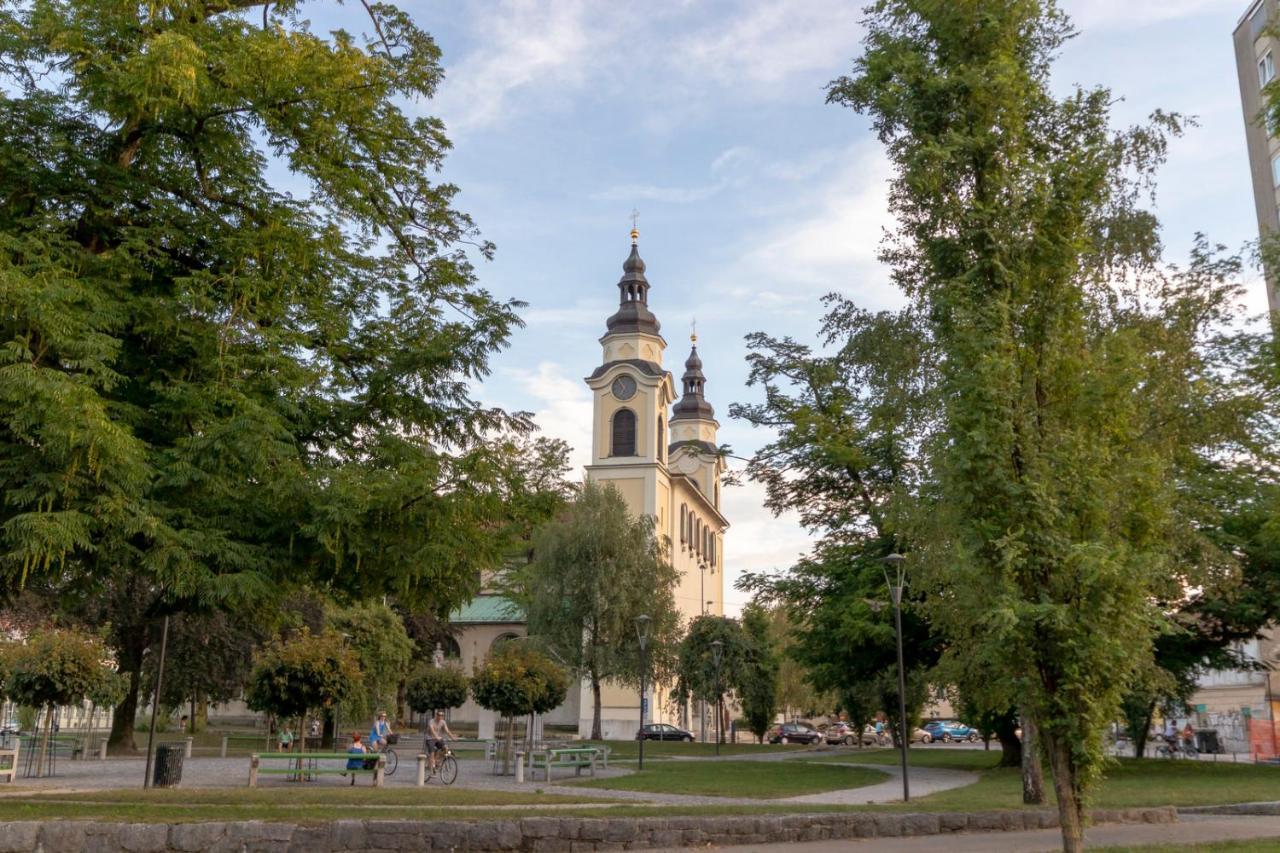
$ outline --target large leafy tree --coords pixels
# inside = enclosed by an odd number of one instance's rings
[[[343,719],[371,718],[377,711],[385,711],[396,702],[398,689],[410,673],[413,645],[401,619],[391,608],[380,603],[362,603],[332,610],[327,621],[330,630],[340,636],[355,655],[362,676],[360,688],[349,693],[342,704],[341,710]]]
[[[112,748],[130,750],[140,671],[163,613],[249,606],[298,578],[362,597],[378,593],[444,613],[478,589],[477,569],[496,564],[504,550],[503,454],[479,440],[491,431],[525,425],[470,398],[468,388],[518,323],[514,308],[478,288],[465,248],[490,255],[469,217],[453,208],[454,186],[434,180],[449,143],[438,119],[412,116],[401,105],[431,96],[442,74],[438,47],[406,15],[386,3],[370,3],[350,21],[369,35],[311,32],[296,2],[184,0],[144,4],[74,0],[34,0],[0,6],[0,449],[0,584],[11,590],[36,574],[52,578],[89,609],[111,601],[112,646],[131,686],[113,724]]]
[[[1232,406],[1209,408],[1227,419],[1203,418],[1196,389],[1220,388],[1177,319],[1182,280],[1169,281],[1152,267],[1159,250],[1155,219],[1140,205],[1178,120],[1158,113],[1150,124],[1116,133],[1109,128],[1110,91],[1089,88],[1056,98],[1049,88],[1049,67],[1071,28],[1051,0],[994,4],[883,0],[871,8],[865,50],[851,75],[832,82],[829,99],[868,113],[896,168],[890,203],[899,225],[884,248],[895,277],[927,324],[938,354],[943,420],[939,438],[929,446],[933,497],[916,530],[918,573],[938,590],[928,614],[958,655],[969,654],[990,665],[990,677],[1013,685],[1038,730],[1053,773],[1065,850],[1080,850],[1085,799],[1104,766],[1101,733],[1167,622],[1157,602],[1184,589],[1190,571],[1211,568],[1212,560],[1196,559],[1194,517],[1176,488],[1195,457],[1231,449]]]
[[[759,602],[751,602],[743,610],[741,622],[747,649],[747,658],[743,666],[743,677],[738,689],[738,696],[744,718],[749,730],[761,743],[778,710],[779,704],[779,655],[769,612]]]
[[[723,699],[729,692],[740,695],[746,680],[759,674],[755,652],[759,650],[753,644],[738,620],[714,615],[702,615],[692,620],[687,633],[679,645],[676,666],[676,694],[682,702],[693,700],[711,703],[715,713],[721,713]],[[719,730],[719,738],[724,739],[725,731],[722,725]],[[715,644],[719,642],[718,660]]]
[[[681,624],[673,595],[679,576],[666,557],[667,543],[658,540],[652,517],[633,518],[621,493],[610,484],[586,483],[561,518],[548,524],[535,539],[533,562],[513,570],[508,579],[515,598],[525,609],[530,635],[542,642],[566,664],[591,683],[593,698],[592,738],[601,738],[601,684],[610,679],[631,683],[640,681],[637,617],[649,616],[647,663],[651,673],[669,671]]]

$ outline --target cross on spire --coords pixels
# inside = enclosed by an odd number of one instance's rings
[[[638,227],[639,211],[633,207],[630,217],[632,221],[633,226],[630,233],[632,244],[633,246],[637,244],[639,234]]]

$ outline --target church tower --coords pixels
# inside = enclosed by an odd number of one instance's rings
[[[667,529],[670,517],[670,484],[666,466],[669,440],[667,410],[675,399],[674,378],[661,366],[666,344],[660,333],[660,324],[648,307],[649,283],[645,276],[645,265],[638,252],[638,230],[631,230],[631,253],[623,265],[623,274],[618,283],[619,307],[606,321],[606,334],[599,340],[603,350],[602,364],[585,380],[594,395],[593,458],[586,475],[591,481],[610,482],[621,492],[633,514],[654,516],[659,532]]]
[[[618,283],[619,307],[606,321],[606,333],[601,337],[602,363],[585,380],[593,395],[592,458],[585,475],[593,482],[610,483],[621,492],[633,516],[651,516],[680,580],[673,596],[685,624],[700,615],[724,615],[722,537],[729,524],[720,512],[720,479],[725,465],[717,452],[714,411],[703,395],[706,380],[695,345],[684,365],[683,394],[678,401],[673,376],[662,367],[666,343],[648,301],[650,287],[638,249],[638,231],[631,230],[631,250]],[[640,724],[633,689],[607,683],[602,690],[602,727],[605,738],[633,739]],[[694,709],[674,703],[671,684],[654,684],[645,698],[644,722],[671,722],[695,729],[701,736],[710,730],[705,712],[694,723]],[[578,704],[580,734],[590,733],[593,707],[589,684],[583,684]]]

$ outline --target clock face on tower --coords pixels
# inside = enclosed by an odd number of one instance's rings
[[[614,397],[620,400],[629,400],[635,393],[637,389],[636,383],[633,377],[627,375],[623,375],[616,378],[611,385],[611,391]]]

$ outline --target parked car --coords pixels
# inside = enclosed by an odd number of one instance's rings
[[[980,738],[980,733],[975,729],[957,721],[943,720],[932,720],[923,726],[924,730],[930,734],[933,739],[946,743],[957,741],[977,742]]]
[[[20,725],[17,720],[12,718],[0,724],[0,736],[16,735],[20,733]]]
[[[844,722],[837,722],[828,726],[825,732],[825,740],[827,744],[834,744],[854,745],[856,741],[856,736],[852,727],[848,724]]]
[[[782,743],[792,743],[813,744],[822,739],[822,734],[809,724],[798,722],[792,722],[773,726],[767,736],[769,742],[773,744]]]
[[[873,726],[868,725],[864,730],[862,740],[864,745],[891,746],[893,742],[891,734],[887,728],[878,736]],[[913,730],[912,741],[924,744],[933,743],[934,736],[924,728],[917,727]]]
[[[679,741],[690,742],[694,741],[694,734],[688,731],[669,724],[646,724],[636,735],[637,740]]]

